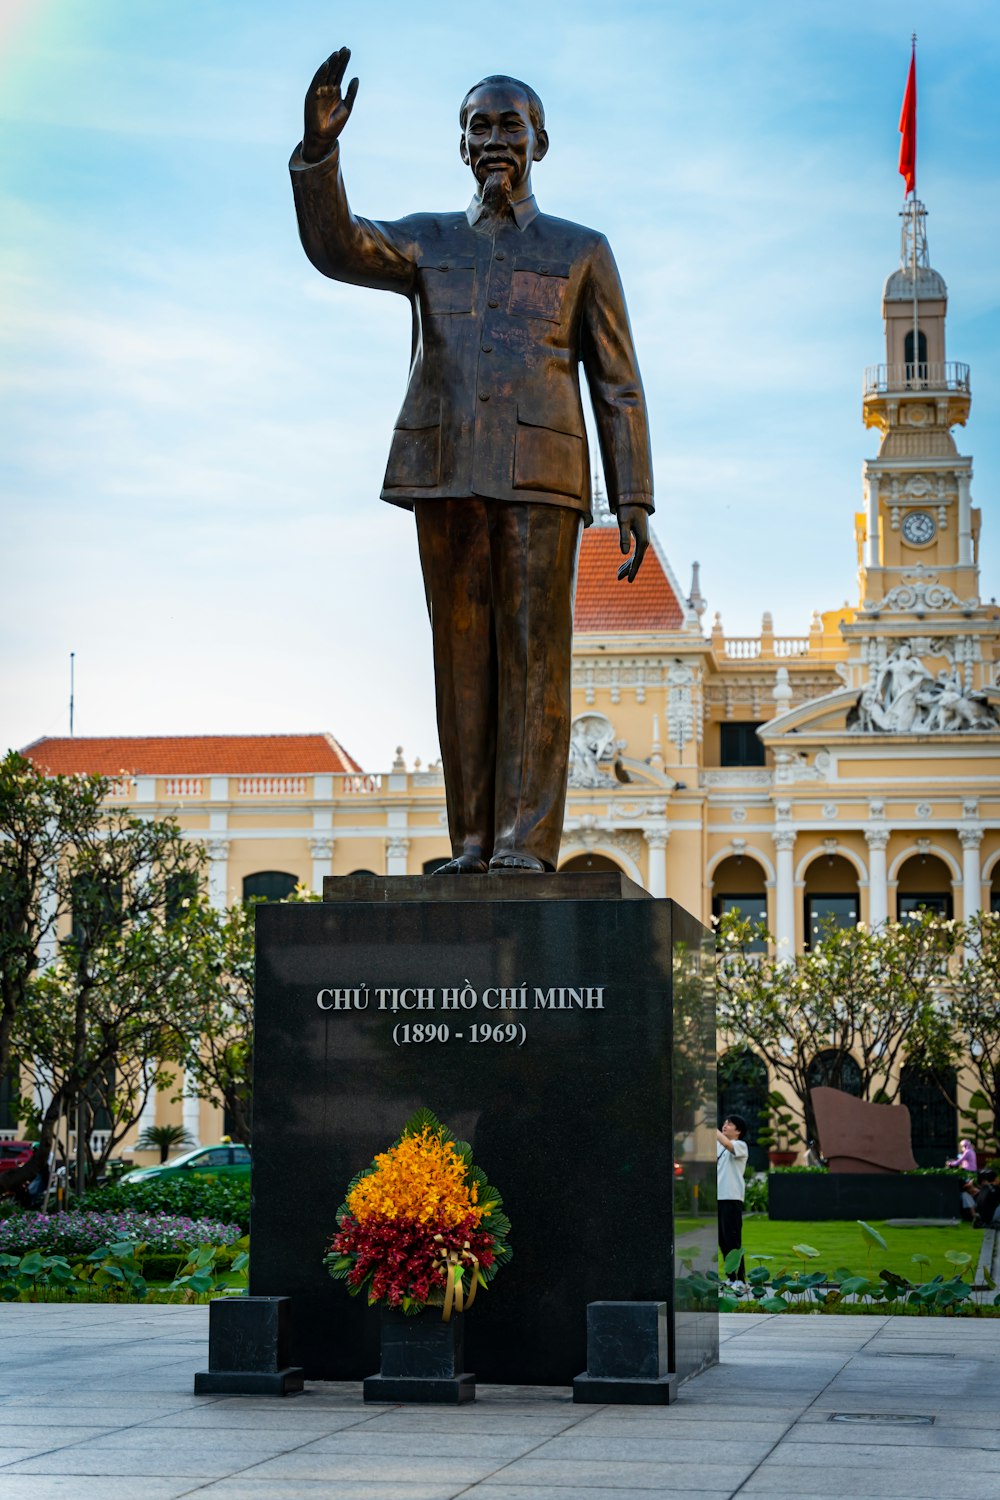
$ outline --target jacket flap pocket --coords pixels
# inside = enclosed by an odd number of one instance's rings
[[[443,254],[438,261],[428,259],[419,267],[419,283],[423,307],[431,316],[470,313],[474,305],[475,261],[473,257]]]
[[[561,319],[563,302],[568,285],[571,267],[565,263],[547,262],[533,262],[529,265],[519,260],[512,274],[509,310],[513,314],[557,321]]]
[[[555,493],[580,498],[584,488],[586,451],[583,437],[527,421],[519,413],[515,439],[513,489]]]

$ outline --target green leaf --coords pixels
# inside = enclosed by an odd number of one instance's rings
[[[867,1277],[854,1275],[846,1278],[840,1283],[840,1291],[843,1296],[849,1296],[856,1295],[860,1296],[869,1294],[873,1285]]]
[[[719,1312],[732,1312],[738,1309],[739,1304],[736,1298],[729,1295],[720,1295],[718,1299],[718,1308]]]
[[[730,1276],[737,1272],[743,1259],[743,1252],[742,1248],[738,1247],[728,1252],[724,1258],[723,1265],[724,1271],[727,1276]]]
[[[872,1246],[877,1246],[884,1250],[888,1249],[887,1243],[878,1231],[864,1221],[856,1220],[861,1230],[863,1238]]]
[[[821,1252],[817,1248],[804,1243],[792,1245],[793,1252],[802,1258],[807,1259],[811,1259],[818,1258]]]
[[[944,1257],[950,1264],[964,1268],[970,1264],[972,1256],[967,1252],[951,1249],[944,1252]]]
[[[777,1313],[787,1311],[790,1305],[788,1301],[782,1296],[770,1296],[762,1299],[759,1303],[760,1308],[768,1312]]]
[[[914,1253],[910,1258],[912,1263],[922,1265],[929,1266],[931,1263],[931,1258],[921,1253]]]
[[[441,1131],[441,1123],[431,1110],[425,1107],[418,1108],[404,1126],[401,1135],[407,1137],[418,1135],[425,1129],[438,1133]]]
[[[198,1272],[188,1278],[191,1289],[199,1293],[204,1293],[212,1290],[214,1286],[214,1278],[209,1274],[205,1272]]]

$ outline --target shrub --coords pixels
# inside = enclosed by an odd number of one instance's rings
[[[200,1218],[204,1217],[240,1225],[243,1233],[249,1229],[250,1215],[250,1185],[248,1180],[211,1181],[183,1178],[177,1181],[168,1176],[128,1185],[127,1180],[109,1183],[86,1194],[77,1205],[85,1210],[114,1211],[136,1211],[147,1214],[167,1213]]]
[[[745,1212],[768,1212],[768,1178],[766,1174],[759,1174],[747,1180],[744,1207]]]
[[[82,1256],[123,1241],[144,1242],[152,1253],[179,1253],[184,1245],[199,1244],[229,1245],[241,1238],[243,1231],[238,1224],[166,1214],[147,1214],[135,1211],[103,1212],[78,1210],[52,1215],[30,1213],[0,1221],[0,1253],[21,1256],[32,1251],[43,1251],[48,1255],[69,1257]]]

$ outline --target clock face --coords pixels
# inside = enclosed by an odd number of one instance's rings
[[[932,515],[925,511],[912,511],[906,515],[902,523],[902,533],[906,541],[912,544],[926,544],[932,540],[936,532],[936,523]]]

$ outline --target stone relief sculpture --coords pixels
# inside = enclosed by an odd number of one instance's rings
[[[625,742],[616,739],[614,726],[606,716],[597,713],[580,716],[571,725],[569,774],[568,783],[570,787],[587,788],[613,786],[623,778],[617,768]]]
[[[937,643],[933,654],[945,657],[950,664],[934,676],[914,650],[913,642],[903,641],[873,672],[872,678],[848,719],[848,728],[858,732],[922,733],[995,730],[1000,726],[995,709],[987,702],[982,694],[967,688],[957,667],[942,643]]]

